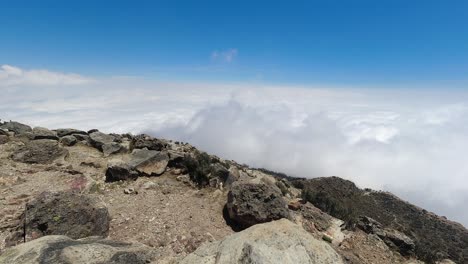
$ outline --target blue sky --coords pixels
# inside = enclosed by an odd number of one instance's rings
[[[0,28],[0,63],[19,67],[78,73],[89,76],[130,75],[161,79],[280,83],[367,86],[422,87],[432,86],[464,88],[467,84],[468,62],[468,1],[293,1],[112,1],[10,1],[1,3],[0,14],[2,21]]]

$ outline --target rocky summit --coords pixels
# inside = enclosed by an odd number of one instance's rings
[[[204,152],[187,143],[157,138],[148,135],[108,134],[97,130],[85,131],[75,128],[62,128],[52,129],[30,126],[16,122],[0,122],[0,264],[27,263],[110,263],[253,263],[257,264],[278,263],[284,264],[319,263],[468,263],[468,230],[463,226],[408,203],[389,193],[358,188],[352,182],[336,177],[308,179],[291,177],[264,169],[251,168]]]

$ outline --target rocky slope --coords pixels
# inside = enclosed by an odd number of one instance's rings
[[[96,130],[58,129],[34,128],[15,122],[0,123],[0,263],[423,263],[448,262],[467,263],[468,233],[464,227],[406,203],[389,194],[359,189],[350,182],[338,178],[300,179],[249,167],[205,153],[186,143],[154,138],[147,135],[129,135],[106,134]]]

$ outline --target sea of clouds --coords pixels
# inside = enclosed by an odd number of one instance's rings
[[[262,167],[300,177],[339,176],[354,181],[358,186],[390,191],[415,204],[468,226],[468,97],[468,91],[435,89],[370,89],[325,87],[269,86],[252,83],[231,84],[164,82],[135,77],[93,78],[44,70],[26,70],[5,65],[0,68],[0,118],[15,120],[33,125],[52,128],[69,127],[84,129],[97,128],[106,132],[131,133],[146,133],[159,137],[188,142],[210,153],[256,167]]]

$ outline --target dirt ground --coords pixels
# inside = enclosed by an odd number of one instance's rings
[[[51,191],[72,190],[98,196],[103,201],[107,204],[111,217],[109,238],[126,242],[138,241],[159,250],[161,255],[169,259],[178,259],[193,251],[203,242],[217,240],[234,232],[227,224],[223,217],[223,209],[226,199],[226,192],[212,188],[198,189],[182,181],[177,180],[177,175],[170,171],[158,177],[140,177],[135,181],[108,183],[104,182],[107,164],[126,159],[124,155],[116,155],[106,158],[97,149],[84,145],[78,145],[67,148],[69,152],[68,156],[57,160],[53,163],[47,165],[35,164],[26,164],[12,161],[9,157],[14,150],[23,143],[18,141],[0,145],[0,250],[6,247],[4,240],[10,234],[10,230],[19,224],[19,217],[26,203],[36,195],[44,191]]]

